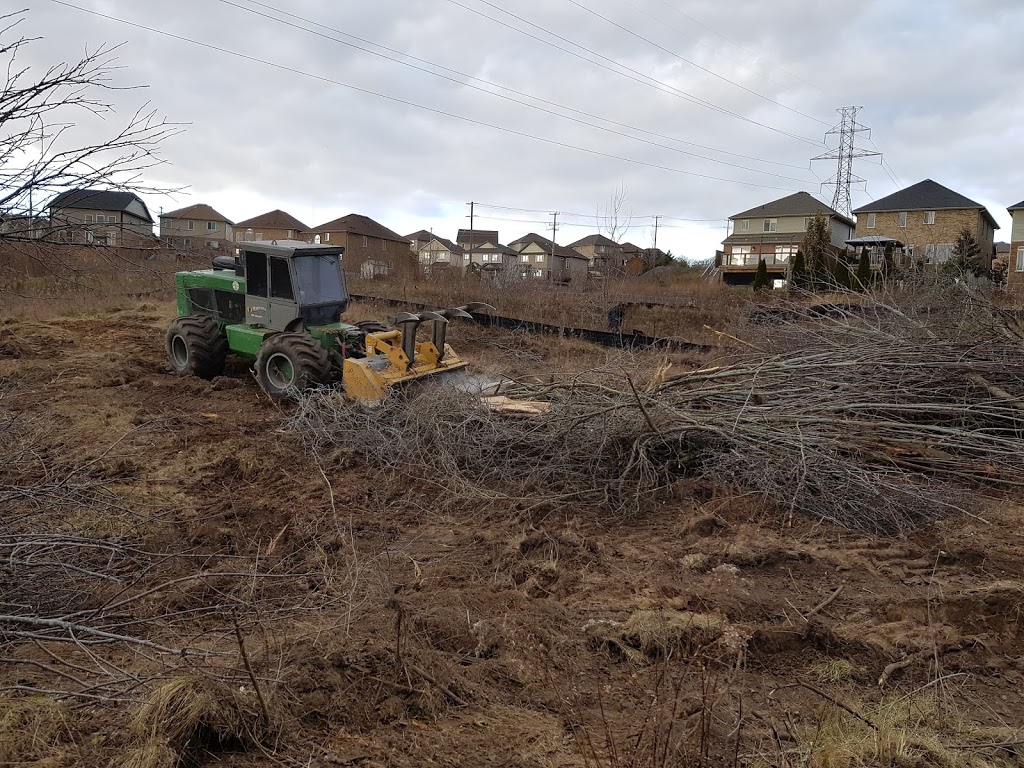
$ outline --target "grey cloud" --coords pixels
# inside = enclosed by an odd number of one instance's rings
[[[465,224],[466,200],[525,208],[590,213],[622,182],[635,213],[717,220],[800,187],[819,194],[818,179],[832,175],[830,164],[808,162],[823,149],[622,78],[442,0],[379,0],[374,3],[265,0],[320,23],[542,98],[681,139],[796,167],[791,168],[688,148],[732,163],[802,180],[794,182],[661,149],[523,107],[217,2],[181,0],[173,7],[109,0],[77,0],[97,10],[327,78],[495,125],[612,155],[780,189],[741,185],[659,170],[518,137],[44,3],[30,12],[25,31],[47,36],[29,50],[32,63],[41,66],[104,41],[123,41],[121,81],[150,84],[149,89],[112,93],[123,114],[148,99],[171,119],[191,123],[187,132],[167,144],[160,181],[190,185],[189,196],[154,202],[155,207],[207,201],[231,217],[242,218],[279,206],[312,224],[355,210],[403,232],[425,227],[450,233]],[[586,5],[680,55],[823,122],[802,117],[715,78],[561,0],[523,0],[495,4],[638,70],[745,117],[820,142],[844,103],[860,103],[874,140],[906,185],[929,176],[996,207],[1024,198],[1020,110],[1011,99],[1023,55],[1011,37],[1023,19],[1019,4],[997,0],[921,3],[880,0],[858,4],[801,0],[579,0]],[[723,236],[722,225],[679,222],[659,233],[659,244],[694,257],[709,256]],[[484,214],[528,221],[482,220],[509,239],[542,225],[545,215],[483,210]],[[880,166],[863,163],[856,168],[876,198],[896,188]],[[559,239],[567,242],[587,232],[568,224],[593,222],[566,217]],[[458,0],[482,13],[524,26],[477,0]],[[649,221],[638,222],[630,237],[646,245]],[[104,129],[90,122],[80,129],[96,136]],[[1005,210],[992,211],[1005,224]]]

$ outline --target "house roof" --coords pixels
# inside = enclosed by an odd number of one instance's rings
[[[963,209],[980,210],[994,228],[998,229],[999,225],[984,206],[930,179],[927,179],[911,186],[856,209],[855,214],[874,212],[880,212],[922,210],[959,210]]]
[[[1001,241],[994,243],[995,253],[1010,253],[1011,249],[1011,244],[1009,243]]]
[[[791,195],[781,198],[733,215],[729,219],[738,219],[762,217],[812,216],[819,212],[825,213],[838,218],[851,226],[855,225],[852,220],[806,192],[798,192]]]
[[[236,228],[255,228],[260,227],[268,229],[277,229],[305,231],[309,228],[300,221],[286,212],[279,209],[274,210],[234,224]]]
[[[1007,210],[1011,212],[1018,210],[1024,209],[1024,201],[1015,204],[1017,205],[1010,206]]]
[[[586,259],[586,257],[567,247],[558,245],[547,238],[535,233],[530,233],[510,243],[510,247],[520,244],[527,245],[532,243],[539,245],[548,253],[552,253],[552,245],[554,255],[570,258],[575,258]]]
[[[456,238],[459,243],[469,243],[471,238],[474,244],[489,242],[498,243],[499,237],[499,233],[497,230],[459,229]]]
[[[603,246],[622,247],[619,243],[601,234],[591,234],[569,245],[568,248],[573,248],[587,246]]]
[[[508,255],[519,255],[516,251],[508,246],[497,243],[486,247],[474,245],[473,250],[474,253],[481,253],[496,252]]]
[[[428,245],[420,250],[429,250],[429,244],[436,241],[443,245],[447,250],[454,254],[464,254],[465,250],[459,245],[445,238],[434,235],[430,237]]]
[[[409,240],[370,218],[362,215],[352,213],[345,216],[323,224],[308,231],[312,233],[325,232],[341,232],[400,242],[408,244]]]
[[[214,221],[221,221],[233,225],[232,221],[217,211],[207,204],[195,204],[177,210],[160,214],[160,218],[179,219],[192,219]]]
[[[420,230],[406,236],[405,239],[409,241],[429,241],[434,238],[434,235],[430,232],[426,230]]]
[[[153,220],[145,204],[138,195],[130,192],[125,192],[89,189],[75,189],[58,194],[49,204],[49,209],[70,209],[130,211],[130,206],[134,203],[138,203],[144,213],[140,218],[152,224]]]

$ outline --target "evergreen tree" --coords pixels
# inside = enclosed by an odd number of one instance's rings
[[[828,269],[827,258],[829,247],[831,243],[831,236],[828,218],[819,211],[809,223],[802,246],[806,256],[808,270],[811,275],[818,278],[827,278]]]
[[[790,283],[793,288],[803,289],[807,287],[808,280],[808,276],[805,257],[802,250],[798,250],[796,254],[792,265],[790,277]]]
[[[856,278],[861,288],[867,288],[871,281],[871,267],[868,249],[865,246],[861,251],[856,273]]]
[[[987,274],[988,270],[981,262],[981,249],[974,235],[969,228],[965,227],[959,233],[950,259],[943,264],[941,268],[944,274],[953,277],[958,277],[968,274],[979,276]]]
[[[758,292],[771,287],[772,283],[769,277],[765,260],[762,257],[759,262],[754,278],[753,285],[753,291]]]
[[[852,277],[849,269],[845,261],[841,258],[837,258],[835,264],[833,275],[835,283],[838,287],[848,290],[852,289]]]

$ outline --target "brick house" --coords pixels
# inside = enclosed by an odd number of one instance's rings
[[[1010,245],[1008,257],[1007,285],[1019,289],[1024,289],[1024,201],[1012,206],[1007,209],[1012,218]]]
[[[286,212],[277,209],[252,218],[233,224],[234,242],[249,241],[298,240],[303,239],[304,233],[308,230],[307,226]]]
[[[48,205],[49,219],[47,238],[62,242],[116,246],[151,246],[156,243],[153,231],[154,221],[147,207],[140,197],[130,192],[89,189],[74,189],[57,195]]]
[[[167,246],[189,250],[230,250],[233,242],[232,230],[233,222],[207,204],[195,204],[178,210],[160,214],[160,238]]]
[[[939,265],[950,258],[960,230],[967,228],[974,234],[981,249],[983,266],[990,267],[994,252],[994,234],[999,225],[984,206],[930,179],[918,183],[854,210],[857,217],[856,237],[880,236],[898,240],[905,244],[907,256],[916,265]]]
[[[568,247],[587,257],[589,262],[591,272],[598,275],[611,276],[621,274],[624,270],[628,257],[625,251],[624,246],[601,234],[593,234],[571,243]]]
[[[540,278],[558,282],[568,282],[572,280],[585,280],[588,274],[589,264],[588,258],[570,248],[558,245],[549,239],[535,233],[531,233],[508,244],[519,256],[518,266],[524,277]]]
[[[827,216],[832,250],[837,254],[845,251],[846,241],[852,237],[855,223],[808,193],[799,192],[742,212],[729,217],[729,234],[723,242],[723,251],[716,254],[716,265],[720,271],[722,281],[730,285],[751,285],[760,260],[765,261],[770,279],[785,280],[795,256],[803,241],[811,221],[819,213]]]
[[[343,262],[347,273],[367,277],[377,277],[393,274],[409,276],[415,274],[418,268],[415,254],[411,253],[409,240],[368,217],[353,213],[307,230],[305,236],[314,242],[345,247]]]

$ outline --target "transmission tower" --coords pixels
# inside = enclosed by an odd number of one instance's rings
[[[825,133],[827,144],[829,136],[839,135],[839,147],[813,158],[813,160],[837,160],[838,166],[837,173],[822,183],[822,187],[835,187],[832,208],[849,218],[852,209],[851,188],[853,184],[863,184],[866,180],[853,175],[853,162],[855,158],[874,156],[881,156],[880,152],[867,150],[856,147],[857,134],[866,133],[870,139],[870,129],[857,123],[857,114],[862,107],[856,106],[848,106],[837,109],[841,116],[841,122]]]

